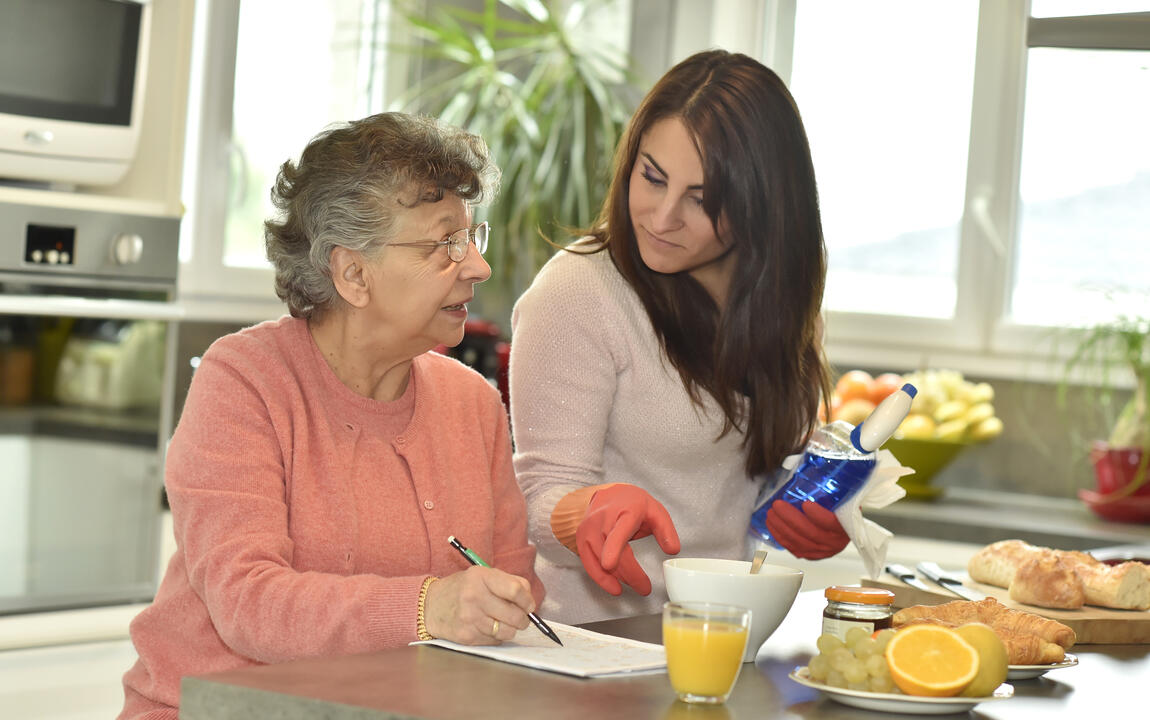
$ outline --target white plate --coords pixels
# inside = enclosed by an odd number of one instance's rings
[[[1040,665],[1009,665],[1007,679],[1010,680],[1023,680],[1036,678],[1051,670],[1075,666],[1079,662],[1077,656],[1066,652],[1065,658],[1062,662]]]
[[[808,667],[798,667],[790,673],[789,677],[800,684],[819,690],[833,700],[854,707],[888,713],[915,714],[946,714],[966,711],[978,704],[989,701],[1011,698],[1015,691],[1011,685],[1004,683],[997,688],[993,695],[975,698],[959,697],[925,697],[886,693],[877,693],[833,687],[810,680]]]

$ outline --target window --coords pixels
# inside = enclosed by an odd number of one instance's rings
[[[1020,204],[1016,266],[1010,310],[1014,322],[1045,325],[1058,320],[1087,323],[1125,312],[1150,309],[1150,126],[1150,52],[1038,47],[1029,50],[1020,183]]]
[[[1052,327],[1110,319],[1118,312],[1144,312],[1150,303],[1150,140],[1144,128],[1150,113],[1150,3],[1145,0],[1006,0],[860,3],[844,0],[774,0],[794,8],[793,49],[789,82],[808,128],[819,184],[829,263],[826,300],[831,354],[837,362],[911,367],[943,363],[987,374],[1030,374],[1048,355]]]
[[[959,227],[963,206],[978,7],[966,0],[884,2],[878,13],[872,5],[851,0],[824,0],[797,5],[791,86],[806,125],[817,173],[829,264],[825,307],[835,310],[948,318],[954,314],[958,257]]]
[[[366,115],[383,109],[388,0],[294,0],[290,2],[240,2],[236,0],[207,0],[198,4],[196,35],[185,188],[194,190],[181,244],[181,296],[253,296],[274,300],[271,271],[264,256],[262,222],[274,213],[268,194],[281,164],[296,157],[309,140],[329,124]]]

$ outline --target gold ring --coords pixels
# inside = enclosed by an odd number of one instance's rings
[[[500,626],[500,622],[496,619],[493,623],[491,634],[493,637],[497,635]]]

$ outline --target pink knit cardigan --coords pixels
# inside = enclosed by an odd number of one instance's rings
[[[498,393],[481,376],[452,359],[429,353],[415,358],[407,394],[395,403],[381,403],[355,394],[337,379],[321,356],[303,320],[285,317],[219,339],[203,356],[167,454],[165,482],[171,506],[177,547],[153,603],[131,623],[131,635],[140,659],[124,676],[126,703],[120,718],[176,718],[181,677],[306,657],[358,653],[400,646],[415,640],[417,594],[428,575],[445,576],[469,567],[446,539],[454,534],[497,568],[529,579],[538,604],[544,591],[533,569],[535,550],[527,541],[525,503],[513,476],[507,417]]]

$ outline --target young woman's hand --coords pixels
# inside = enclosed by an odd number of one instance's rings
[[[815,560],[832,556],[843,550],[850,540],[833,512],[813,502],[803,502],[802,510],[782,500],[776,500],[767,511],[765,518],[766,527],[772,537],[796,557]]]
[[[425,624],[428,632],[435,637],[467,645],[496,644],[513,638],[518,630],[526,628],[530,622],[526,614],[535,611],[535,605],[528,581],[495,568],[472,566],[467,569],[439,579],[429,585],[424,607]]]
[[[629,585],[642,596],[651,593],[651,582],[639,564],[629,544],[631,540],[653,535],[664,552],[675,555],[680,549],[680,541],[670,516],[664,506],[642,489],[629,484],[615,484],[595,492],[587,508],[587,512],[576,532],[577,551],[586,572],[601,587],[612,595],[621,595],[623,583]]]

